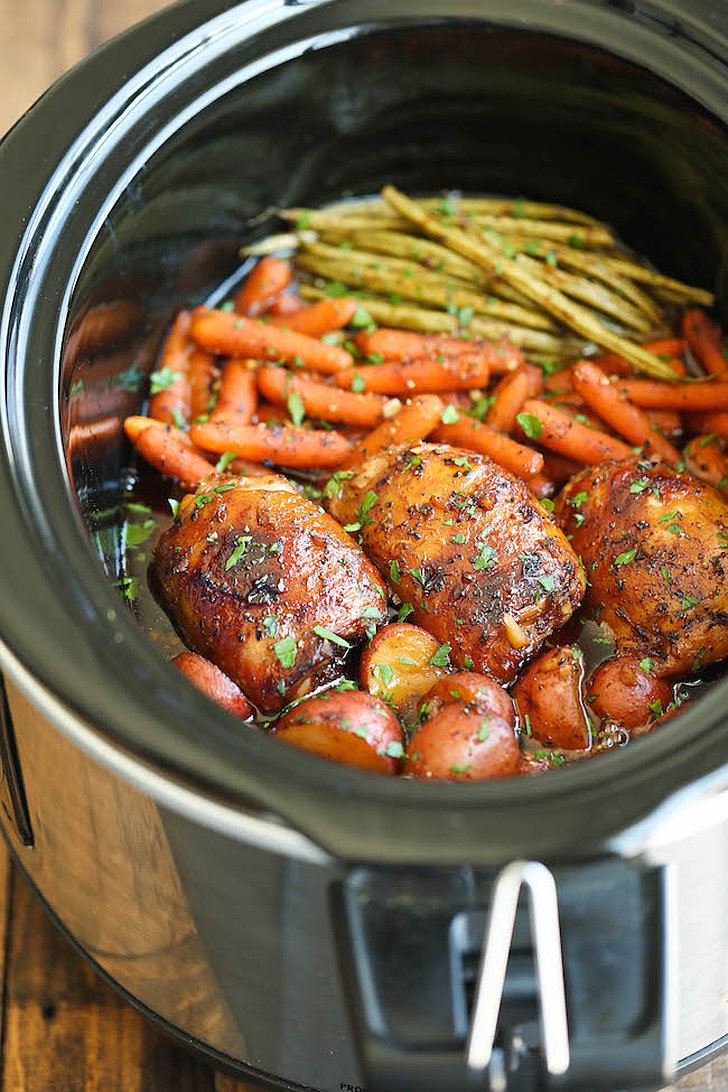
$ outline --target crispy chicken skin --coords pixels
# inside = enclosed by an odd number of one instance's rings
[[[342,648],[313,630],[317,626],[347,640],[357,639],[386,616],[386,593],[378,573],[348,534],[335,521],[280,476],[271,476],[228,480],[218,476],[203,481],[195,494],[184,497],[173,525],[161,536],[154,563],[154,577],[161,599],[187,643],[222,669],[263,712],[272,714],[319,683],[336,676]]]
[[[384,576],[393,592],[415,609],[410,619],[451,646],[450,659],[457,668],[489,673],[500,682],[510,681],[546,638],[565,623],[582,600],[585,584],[582,568],[567,540],[526,486],[484,456],[443,445],[422,443],[400,447],[368,459],[351,479],[342,478],[340,490],[328,501],[331,513],[345,525],[361,523],[362,547]]]
[[[714,488],[685,473],[679,474],[662,463],[654,464],[636,459],[587,469],[570,480],[559,496],[555,513],[583,561],[589,581],[586,604],[612,631],[620,651],[638,651],[651,657],[656,674],[673,676],[697,670],[728,655],[728,504]]]

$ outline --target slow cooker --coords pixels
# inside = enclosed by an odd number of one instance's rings
[[[666,272],[728,295],[728,5],[719,0],[396,0],[184,0],[100,49],[45,95],[0,145],[2,322],[1,327],[0,574],[2,825],[15,856],[48,908],[88,960],[141,1009],[224,1068],[272,1087],[335,1092],[657,1088],[720,1051],[728,1039],[728,682],[720,680],[665,726],[615,753],[539,778],[467,785],[414,783],[344,768],[283,746],[213,706],[170,667],[113,586],[123,577],[122,509],[132,461],[119,421],[141,403],[161,332],[178,306],[207,299],[238,268],[238,247],[270,230],[272,208],[369,193],[388,180],[414,193],[451,187],[561,201],[601,217]],[[91,320],[101,307],[121,300],[135,317],[133,333],[103,344]]]

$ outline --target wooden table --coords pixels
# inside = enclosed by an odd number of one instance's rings
[[[0,1015],[0,1092],[253,1092],[252,1088],[215,1072],[161,1034],[100,981],[51,924],[22,877],[12,868],[5,846],[0,841],[0,977],[2,984]],[[0,133],[5,132],[21,113],[65,70],[101,42],[166,5],[158,0],[0,0]],[[728,1092],[728,1069],[722,1060],[679,1083],[680,1092]]]

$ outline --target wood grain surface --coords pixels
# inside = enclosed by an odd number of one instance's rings
[[[4,844],[0,846],[0,1092],[252,1092],[252,1087],[218,1074],[157,1031],[96,977],[46,917],[23,878],[12,867]],[[0,133],[5,132],[55,79],[101,42],[166,5],[158,0],[0,0]],[[728,1092],[728,1066],[721,1060],[680,1081],[675,1087],[682,1092]]]

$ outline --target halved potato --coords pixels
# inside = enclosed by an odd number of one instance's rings
[[[378,631],[361,657],[360,684],[371,694],[385,699],[401,717],[413,712],[418,701],[449,669],[449,645],[440,646],[436,638],[420,627],[402,622],[388,625]]]
[[[200,655],[190,652],[182,652],[171,661],[177,669],[213,701],[229,712],[243,719],[251,717],[253,713],[253,707],[236,683],[215,665]]]
[[[512,693],[519,717],[521,732],[549,746],[569,750],[589,749],[592,736],[591,726],[582,695],[582,683],[584,675],[583,658],[579,649],[567,646],[555,648],[543,654],[523,673],[514,686]]]
[[[278,738],[302,749],[340,763],[387,774],[398,772],[404,751],[404,738],[402,729],[397,719],[385,703],[376,697],[360,691],[330,691],[305,699],[280,718],[273,730]]]

